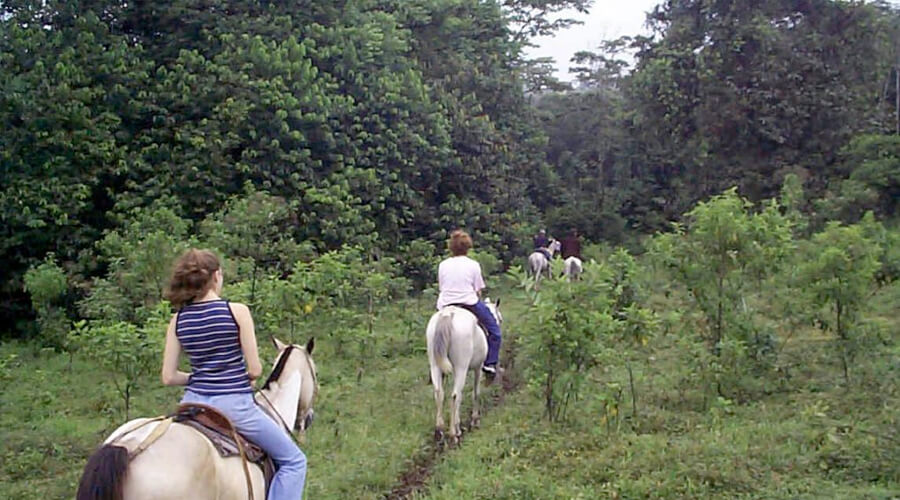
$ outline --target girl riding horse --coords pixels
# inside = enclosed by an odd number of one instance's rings
[[[172,317],[167,331],[162,370],[162,382],[167,385],[186,385],[182,403],[200,403],[215,407],[230,419],[241,434],[264,449],[273,459],[277,467],[267,498],[271,500],[302,499],[306,470],[306,457],[289,435],[256,404],[253,397],[253,381],[261,375],[262,367],[258,353],[253,320],[247,305],[225,301],[220,298],[223,282],[223,274],[218,257],[210,251],[190,249],[176,261],[167,297],[179,312]],[[187,373],[178,370],[178,360],[183,351],[187,354],[193,372]]]

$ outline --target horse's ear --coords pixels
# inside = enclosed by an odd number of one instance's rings
[[[306,345],[306,350],[308,354],[312,354],[313,351],[315,347],[315,338],[313,337],[311,338],[310,338]]]
[[[270,336],[271,339],[274,345],[279,352],[283,350],[288,346],[273,336]]]

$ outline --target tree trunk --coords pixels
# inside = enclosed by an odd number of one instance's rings
[[[637,417],[638,412],[637,407],[636,396],[633,373],[630,363],[625,363],[629,374],[629,380],[632,397],[632,418]]]

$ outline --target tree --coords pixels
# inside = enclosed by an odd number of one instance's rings
[[[95,278],[89,287],[87,296],[78,304],[85,318],[106,321],[127,321],[140,324],[162,299],[171,271],[171,267],[176,257],[192,244],[187,235],[189,223],[180,217],[162,201],[150,207],[134,210],[122,229],[109,231],[96,245],[100,263],[106,271],[104,278]]]
[[[754,201],[774,196],[781,182],[780,170],[785,167],[807,168],[817,189],[823,186],[839,150],[854,133],[879,129],[885,124],[885,108],[878,107],[888,66],[895,60],[889,38],[892,15],[883,5],[816,0],[811,2],[770,1],[733,3],[698,0],[668,0],[657,7],[647,18],[653,36],[636,38],[637,67],[625,88],[640,116],[639,129],[649,163],[658,165],[654,180],[663,196],[676,199],[681,211],[696,201],[735,184]]]
[[[129,417],[131,399],[135,390],[150,372],[158,368],[159,357],[164,345],[164,336],[170,316],[171,306],[163,300],[153,308],[142,325],[120,321],[108,321],[78,322],[72,334],[72,342],[78,343],[81,347],[80,351],[102,366],[110,375],[116,390],[123,401],[126,421]]]
[[[38,317],[37,321],[40,329],[40,339],[44,344],[57,349],[68,349],[67,337],[70,329],[70,323],[62,300],[68,289],[67,277],[64,270],[57,265],[53,254],[49,254],[42,263],[29,269],[25,274],[24,278],[25,290],[31,297],[32,306]]]
[[[828,214],[847,222],[857,222],[868,209],[883,217],[892,217],[897,216],[900,197],[900,136],[892,135],[862,135],[853,138],[841,152],[841,161],[836,170],[843,178],[835,179],[833,185],[837,187],[838,193],[827,193],[820,206]]]
[[[617,363],[627,358],[622,351],[625,346],[644,346],[655,330],[655,314],[636,304],[618,308],[623,299],[623,290],[636,285],[627,274],[628,260],[621,251],[609,262],[591,262],[578,281],[549,280],[542,283],[539,293],[534,288],[534,282],[519,266],[510,270],[509,274],[523,289],[530,300],[522,338],[524,355],[532,362],[528,372],[530,386],[540,392],[544,402],[545,414],[551,422],[565,419],[568,404],[580,398],[593,368]],[[621,390],[617,390],[618,396],[604,402],[617,413]],[[552,262],[554,276],[561,274],[561,261]],[[633,402],[637,398],[631,383]],[[618,387],[618,384],[608,384],[607,388]]]
[[[672,233],[657,235],[651,245],[651,250],[656,259],[672,272],[673,278],[685,286],[706,318],[706,340],[711,352],[717,352],[722,342],[730,337],[752,346],[751,357],[761,359],[768,339],[762,338],[746,308],[742,306],[744,294],[750,284],[776,272],[780,264],[792,249],[792,235],[790,223],[780,212],[777,202],[771,201],[757,213],[751,212],[753,204],[737,195],[737,190],[733,188],[700,204],[685,214],[686,224],[676,223]]]
[[[593,0],[531,0],[527,1],[519,0],[503,0],[501,3],[508,16],[514,32],[512,38],[516,42],[523,43],[532,37],[547,36],[572,26],[583,23],[569,18],[553,18],[556,14],[568,10],[573,10],[581,14],[587,14]]]
[[[134,83],[149,69],[138,53],[121,39],[113,38],[96,16],[89,12],[77,18],[68,29],[50,29],[34,18],[50,17],[56,3],[24,2],[6,5],[13,15],[0,17],[0,184],[0,258],[5,264],[0,271],[1,314],[8,320],[22,312],[15,309],[21,297],[22,275],[29,266],[40,261],[48,251],[54,251],[61,262],[74,260],[79,251],[91,245],[111,223],[107,213],[113,204],[109,181],[126,165],[128,154],[124,144],[128,132],[122,130],[123,118],[134,110],[138,84]]]
[[[522,78],[526,94],[539,94],[545,92],[558,92],[570,90],[571,86],[568,83],[560,81],[554,74],[556,70],[553,58],[547,57],[542,57],[522,62]]]
[[[850,383],[850,366],[864,339],[864,323],[860,314],[873,284],[875,274],[881,266],[879,259],[881,247],[867,235],[866,225],[876,224],[870,212],[862,224],[843,226],[837,221],[830,222],[823,231],[814,235],[806,252],[807,257],[801,268],[802,281],[809,292],[814,305],[828,307],[832,319],[821,318],[825,328],[834,332],[837,337],[843,374],[846,382]]]
[[[310,259],[314,250],[308,246],[298,243],[301,239],[297,236],[299,220],[295,209],[296,203],[288,203],[285,199],[257,191],[251,185],[247,185],[245,195],[232,197],[221,210],[208,216],[200,225],[200,233],[208,245],[221,251],[224,258],[235,263],[235,281],[249,280],[251,286],[249,302],[256,305],[256,284],[261,276],[272,274],[276,276],[288,274],[296,262]]]

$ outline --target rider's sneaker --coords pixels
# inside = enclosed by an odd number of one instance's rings
[[[486,383],[489,384],[493,382],[497,374],[497,369],[495,365],[482,365],[482,371],[485,376]]]

